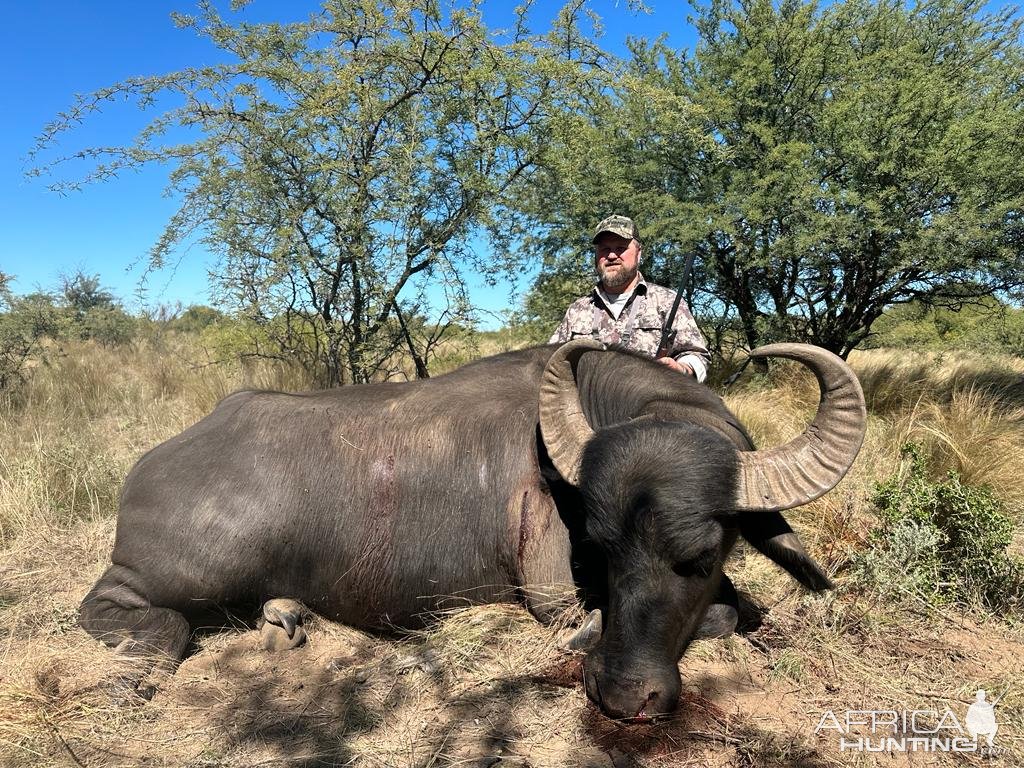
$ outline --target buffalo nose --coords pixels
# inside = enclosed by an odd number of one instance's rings
[[[656,690],[649,693],[645,702],[637,714],[637,717],[643,718],[653,714],[661,714],[662,711],[660,705],[661,693]]]
[[[670,713],[676,706],[680,685],[677,669],[673,666],[667,670],[629,669],[623,664],[608,664],[606,660],[593,654],[587,658],[584,667],[585,690],[588,696],[607,716],[617,719],[641,719],[657,717]]]
[[[604,697],[599,703],[607,715],[615,719],[634,720],[646,720],[653,716],[663,714],[658,705],[661,694],[657,691],[652,691],[647,695],[646,700],[640,701],[634,700],[631,704],[624,701],[612,702]]]
[[[596,675],[593,679],[593,685],[588,687],[587,693],[606,715],[614,719],[630,720],[637,719],[645,719],[653,715],[662,714],[661,700],[663,695],[657,690],[651,690],[645,697],[642,691],[650,689],[642,684],[636,687],[628,686],[624,688],[605,680],[603,686]]]

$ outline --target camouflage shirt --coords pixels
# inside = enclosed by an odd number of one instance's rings
[[[605,343],[620,344],[628,348],[654,356],[659,346],[662,326],[670,310],[676,294],[672,290],[646,282],[641,274],[639,281],[617,319],[613,316],[597,286],[586,296],[579,298],[570,307],[548,343],[560,343],[581,337],[591,337]],[[691,364],[699,380],[703,381],[710,358],[706,343],[685,302],[680,302],[673,326],[677,333],[669,354],[678,361]]]

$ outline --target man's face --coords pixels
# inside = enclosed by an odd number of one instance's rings
[[[605,289],[614,293],[620,293],[627,289],[637,276],[639,259],[641,251],[639,242],[634,239],[628,239],[610,232],[604,232],[597,239],[594,245],[597,272]]]

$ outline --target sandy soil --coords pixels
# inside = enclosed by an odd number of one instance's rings
[[[562,653],[555,647],[560,628],[542,627],[517,605],[481,606],[443,615],[429,631],[401,638],[372,636],[314,616],[307,646],[274,654],[260,649],[258,632],[242,623],[202,634],[193,652],[147,703],[127,701],[114,683],[123,662],[76,627],[76,604],[103,568],[112,539],[113,521],[82,523],[70,531],[39,531],[14,550],[0,569],[0,764],[6,766],[418,766],[698,766],[1019,765],[1024,731],[1024,634],[1002,622],[929,610],[891,612],[843,589],[824,597],[808,596],[755,555],[737,557],[729,566],[740,582],[760,586],[759,610],[748,612],[745,632],[727,639],[695,642],[680,664],[685,686],[676,715],[652,725],[613,722],[599,714],[587,700],[581,683],[582,655]],[[1000,726],[996,742],[1004,752],[996,757],[923,753],[874,755],[840,750],[835,731],[814,732],[827,709],[842,717],[849,709],[951,709],[961,720],[978,686],[1004,696],[996,710]]]

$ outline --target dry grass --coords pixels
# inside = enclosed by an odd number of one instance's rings
[[[885,432],[886,441],[893,450],[887,457],[891,465],[901,444],[909,440],[919,443],[936,468],[957,470],[967,483],[990,485],[1018,520],[1024,519],[1024,405],[1024,359],[1005,357],[986,358],[962,354],[952,357],[937,354],[909,355],[905,352],[874,351],[854,355],[852,362],[861,379],[870,412]]]
[[[114,351],[84,344],[36,373],[21,400],[0,409],[0,766],[128,766],[525,766],[836,766],[876,764],[873,757],[838,751],[837,739],[813,734],[822,710],[950,708],[961,718],[977,687],[1000,693],[998,744],[1013,752],[989,762],[1014,766],[1024,750],[1024,630],[982,613],[941,611],[916,603],[888,604],[852,588],[841,568],[875,519],[867,501],[874,483],[899,468],[899,446],[909,438],[921,443],[940,469],[955,468],[972,482],[988,482],[1019,520],[1024,516],[1024,398],[1021,360],[908,355],[877,351],[853,356],[871,411],[865,448],[839,489],[789,516],[814,553],[834,571],[840,588],[824,596],[809,596],[761,556],[740,549],[727,569],[760,607],[741,636],[695,643],[682,662],[685,689],[678,714],[651,727],[609,722],[588,706],[580,681],[580,658],[556,651],[557,628],[542,627],[517,606],[483,606],[446,614],[428,631],[400,639],[373,636],[315,618],[307,647],[274,656],[258,650],[255,632],[243,627],[211,633],[144,707],[119,705],[108,683],[117,666],[114,655],[75,625],[76,606],[109,558],[117,493],[124,474],[143,451],[204,415],[220,397],[239,387],[303,388],[301,374],[268,364],[233,370],[195,366],[196,349],[174,341]],[[776,444],[798,432],[818,401],[812,379],[798,369],[782,366],[770,380],[742,385],[727,398],[761,445]],[[981,765],[977,757],[879,757],[886,765]]]
[[[207,365],[201,351],[186,341],[173,339],[160,345],[142,342],[130,348],[106,348],[86,341],[52,357],[49,364],[35,368],[30,386],[0,404],[0,547],[24,532],[112,514],[121,482],[131,465],[150,447],[177,433],[206,414],[218,400],[239,388],[306,389],[308,381],[298,372],[270,362],[231,367]]]

